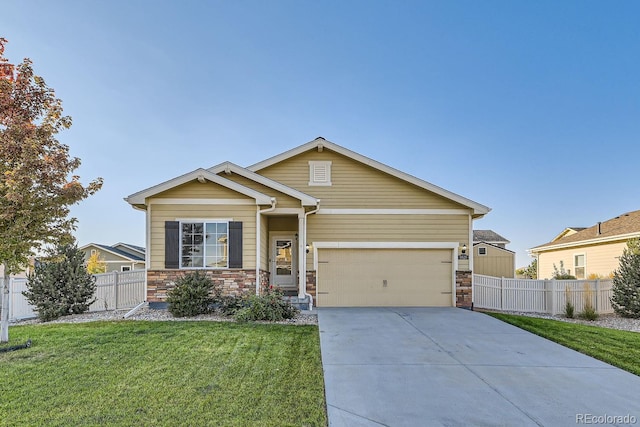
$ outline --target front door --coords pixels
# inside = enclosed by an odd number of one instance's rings
[[[272,236],[271,241],[270,259],[271,269],[271,283],[284,289],[296,289],[296,284],[297,269],[296,256],[297,252],[296,250],[297,242],[296,244],[295,234],[282,234]]]

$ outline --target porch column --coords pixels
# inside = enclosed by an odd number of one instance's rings
[[[306,281],[306,228],[304,223],[305,219],[304,213],[300,213],[302,214],[298,214],[298,258],[298,272],[299,292],[298,297],[302,299],[305,295]]]

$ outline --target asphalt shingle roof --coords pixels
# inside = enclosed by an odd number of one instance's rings
[[[480,241],[485,242],[501,242],[510,243],[510,241],[492,230],[473,230],[473,239],[475,243]]]
[[[584,229],[574,234],[535,247],[532,249],[553,245],[558,245],[578,242],[600,238],[612,237],[634,233],[640,233],[640,210],[625,213],[608,220]],[[598,226],[600,230],[598,233]],[[579,228],[573,228],[577,230]]]

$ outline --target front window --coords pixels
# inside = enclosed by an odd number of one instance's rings
[[[576,279],[584,279],[585,277],[585,257],[584,253],[579,255],[575,255],[574,258],[575,275]]]
[[[181,268],[228,268],[228,222],[182,222],[181,225]]]

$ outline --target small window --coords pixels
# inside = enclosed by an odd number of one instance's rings
[[[97,250],[95,249],[91,249],[90,254],[92,255],[90,256],[95,256],[97,254]]]
[[[575,275],[576,279],[584,279],[585,277],[585,256],[584,254],[574,255],[574,259]]]
[[[309,168],[310,172],[309,179],[309,186],[331,186],[331,161],[309,161]]]
[[[485,247],[478,247],[478,255],[482,255],[482,256],[487,254],[487,248]]]
[[[121,266],[121,271],[124,272],[131,271],[131,267],[129,266]]]

